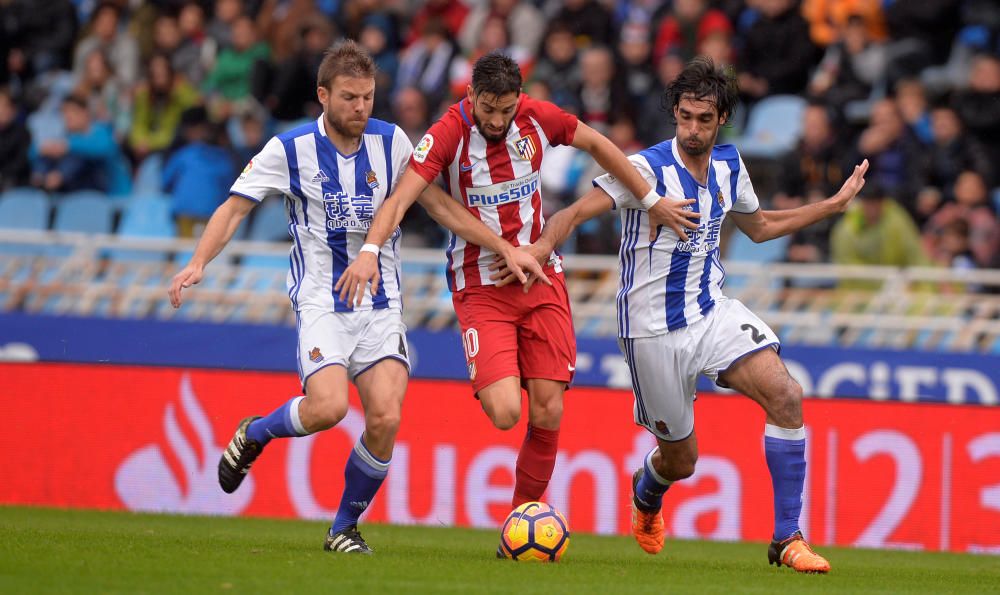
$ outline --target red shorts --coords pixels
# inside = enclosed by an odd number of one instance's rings
[[[515,283],[503,287],[489,286],[469,287],[453,295],[453,304],[462,329],[462,339],[470,379],[476,392],[505,377],[519,377],[523,387],[525,379],[546,379],[569,383],[574,375],[576,360],[576,342],[564,276],[560,273],[548,275],[553,286],[537,283],[525,295],[522,285]]]

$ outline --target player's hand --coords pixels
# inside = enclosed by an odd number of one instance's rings
[[[193,264],[189,264],[173,277],[168,292],[171,305],[175,308],[179,308],[182,303],[182,290],[198,283],[202,280],[204,273],[204,267]]]
[[[510,256],[521,264],[522,268],[528,270],[525,280],[521,281],[526,293],[537,280],[551,286],[551,281],[544,272],[543,265],[550,256],[550,252],[546,251],[534,244],[528,244],[515,249],[516,254]],[[490,280],[495,281],[499,288],[520,279],[511,268],[509,264],[510,259],[505,259],[498,256],[488,269],[494,272],[490,276]]]
[[[681,241],[689,241],[685,229],[698,229],[699,223],[695,220],[700,219],[700,214],[690,209],[689,205],[694,203],[696,199],[673,199],[668,197],[657,201],[647,212],[650,219],[650,228],[649,241],[655,240],[657,227],[661,225],[667,226],[675,232]]]
[[[373,297],[377,294],[380,278],[377,255],[369,252],[361,252],[354,261],[344,271],[334,287],[334,291],[339,293],[339,299],[357,307],[361,305],[363,298],[365,285],[370,282],[370,292]]]
[[[866,181],[864,177],[869,167],[869,163],[866,158],[861,164],[855,166],[851,176],[846,180],[838,192],[831,198],[840,213],[845,212],[852,200],[864,186]]]

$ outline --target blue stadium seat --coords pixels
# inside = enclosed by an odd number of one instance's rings
[[[50,201],[47,195],[42,191],[30,188],[16,188],[7,191],[0,195],[0,228],[19,230],[46,230],[48,226],[50,209]],[[44,253],[44,249],[41,245],[6,243],[0,244],[0,253],[11,255],[27,255]]]
[[[784,236],[761,243],[755,243],[747,236],[741,232],[735,230],[728,241],[728,246],[725,261],[734,261],[766,264],[771,263],[784,262],[791,236]],[[727,275],[725,279],[725,289],[729,290],[742,288],[747,285],[749,280],[745,276],[732,274],[727,271]],[[774,279],[770,286],[775,288],[780,287],[780,280]]]
[[[77,232],[95,234],[110,234],[113,230],[114,207],[109,197],[99,192],[83,191],[69,194],[56,201],[53,230],[65,232]],[[72,252],[70,247],[62,245],[48,246],[47,253],[54,256],[66,256]]]
[[[156,194],[136,197],[129,200],[125,207],[122,219],[117,234],[124,237],[169,238],[176,236],[175,225],[170,214],[170,202],[169,197]],[[114,249],[109,251],[108,257],[113,260],[146,260],[157,261],[166,260],[166,253],[124,249]]]
[[[136,173],[133,188],[133,193],[137,195],[154,194],[162,192],[163,188],[162,182],[163,156],[160,154],[153,154],[146,158],[140,165]]]
[[[252,215],[252,221],[247,239],[253,241],[273,242],[290,240],[285,204],[282,200],[271,199],[256,207]]]
[[[746,127],[743,135],[732,142],[745,157],[778,158],[794,148],[801,134],[802,116],[806,103],[803,98],[791,95],[774,95],[763,99],[754,106],[748,115]]]

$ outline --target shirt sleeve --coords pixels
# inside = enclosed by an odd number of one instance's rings
[[[602,189],[610,196],[614,204],[614,209],[624,208],[629,209],[643,209],[641,202],[627,188],[625,184],[609,173],[600,176],[593,181],[594,186]],[[637,154],[627,158],[651,187],[656,188],[658,182],[646,159]]]
[[[576,116],[565,111],[550,102],[533,100],[535,104],[535,113],[550,145],[572,145],[579,122]]]
[[[740,156],[739,164],[740,166],[738,175],[736,191],[737,195],[734,199],[734,202],[731,210],[734,212],[748,214],[755,212],[760,208],[759,200],[755,192],[744,162]]]
[[[447,120],[452,116],[450,112],[436,122],[421,139],[413,150],[412,156],[409,163],[411,168],[423,177],[428,184],[432,183],[443,170],[449,166],[454,157],[454,153],[458,143],[457,133]]]
[[[276,195],[283,195],[289,193],[289,169],[284,148],[280,140],[275,137],[270,140],[259,153],[252,158],[230,189],[230,194],[237,195],[259,203],[269,196]]]

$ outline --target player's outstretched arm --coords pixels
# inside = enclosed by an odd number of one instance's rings
[[[400,178],[395,190],[390,196],[385,199],[375,214],[365,240],[365,243],[357,257],[343,272],[334,287],[342,301],[353,302],[357,307],[362,303],[365,286],[370,283],[370,291],[372,296],[376,295],[380,279],[378,264],[378,256],[381,248],[398,226],[406,212],[429,183],[412,169],[407,169]]]
[[[171,304],[175,308],[179,308],[182,303],[182,290],[200,282],[203,278],[205,266],[216,257],[230,240],[241,222],[257,203],[240,196],[232,195],[216,209],[205,228],[189,263],[173,277],[168,292]]]
[[[434,183],[426,188],[418,199],[420,203],[434,220],[468,242],[489,249],[500,256],[512,272],[514,277],[522,283],[528,282],[529,278],[539,278],[544,284],[552,285],[539,262],[528,254],[518,250],[503,238],[488,228],[477,218]]]
[[[622,151],[608,139],[582,122],[577,126],[572,145],[577,148],[588,152],[602,168],[622,182],[625,186],[640,202],[651,218],[651,237],[655,236],[656,225],[664,225],[671,228],[683,242],[689,240],[684,228],[697,229],[699,224],[691,219],[700,219],[700,214],[683,208],[692,202],[660,197],[635,168]]]
[[[595,187],[575,202],[557,212],[551,217],[547,219],[541,235],[535,243],[518,249],[529,255],[540,264],[546,261],[554,249],[561,245],[576,227],[588,220],[612,209],[614,204],[610,196],[601,188]],[[507,265],[499,261],[489,267],[494,271],[490,278],[496,281],[498,286],[504,286],[514,281],[515,277]],[[529,279],[524,290],[529,289],[533,281]]]
[[[730,212],[737,226],[756,243],[763,242],[795,232],[830,216],[845,212],[853,199],[863,187],[865,183],[865,174],[870,166],[866,158],[861,164],[855,166],[852,174],[837,193],[824,200],[793,209],[764,211],[760,210],[750,214],[739,213],[734,211]]]

